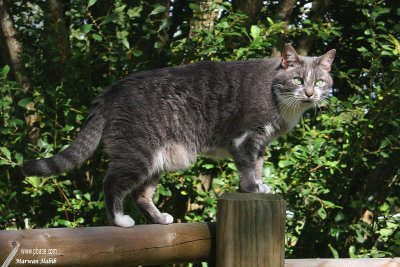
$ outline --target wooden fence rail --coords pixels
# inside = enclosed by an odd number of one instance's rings
[[[285,261],[285,267],[400,267],[400,258],[363,258],[359,259],[355,258],[349,259],[291,259]]]
[[[209,261],[209,266],[226,267],[369,267],[400,267],[400,258],[387,259],[308,259],[284,260],[285,201],[279,195],[251,194],[236,194],[224,194],[218,201],[217,223],[186,223],[166,225],[139,225],[132,228],[108,227],[62,228],[0,231],[0,261],[1,267],[26,265],[31,266],[136,266]]]
[[[15,245],[19,244],[19,250],[9,266],[31,265],[68,266],[131,266],[189,262],[207,261],[214,257],[212,253],[216,250],[212,247],[215,242],[215,223],[187,223],[183,224],[159,225],[139,225],[129,228],[111,227],[59,228],[44,229],[0,231],[0,263],[2,263],[12,251]]]

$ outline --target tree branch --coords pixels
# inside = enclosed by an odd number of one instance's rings
[[[240,0],[234,2],[234,8],[236,11],[239,10],[248,15],[248,19],[244,26],[248,27],[249,26],[255,24],[256,24],[258,17],[259,13],[260,13],[263,6],[264,5],[263,0]]]
[[[284,22],[283,28],[285,32],[286,31],[290,22],[292,13],[295,5],[297,1],[295,0],[283,0],[285,1],[280,1],[280,3],[275,19],[275,23]],[[278,42],[278,47],[274,47],[272,52],[271,55],[273,57],[280,57],[282,53],[278,49],[283,46],[285,42],[285,38],[284,34],[280,36]]]
[[[315,23],[325,15],[328,9],[330,2],[330,0],[314,0],[312,3],[312,7],[308,15],[308,19],[312,22],[310,23]],[[313,32],[309,35],[305,34],[307,33],[302,33],[300,37],[297,41],[297,46],[296,50],[299,54],[304,55],[308,55],[309,52],[314,42],[316,36]]]
[[[50,43],[49,48],[45,51],[45,56],[48,60],[47,61],[47,68],[54,70],[49,80],[52,85],[58,85],[60,81],[65,75],[65,73],[68,73],[68,61],[70,53],[69,46],[69,35],[65,24],[61,0],[47,0],[46,11],[50,16],[45,16],[45,29],[47,37],[46,41]],[[56,62],[54,62],[55,57],[60,59]]]

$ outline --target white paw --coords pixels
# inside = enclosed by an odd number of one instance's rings
[[[260,193],[264,193],[267,194],[271,192],[271,191],[270,187],[265,184],[258,184],[259,190]]]
[[[163,214],[165,220],[164,221],[162,224],[169,224],[173,223],[173,219],[174,220],[172,216],[170,214],[166,213],[162,213],[162,216]]]
[[[121,213],[116,213],[115,216],[114,222],[116,226],[118,226],[126,228],[133,227],[135,224],[134,220],[128,215],[125,215]]]

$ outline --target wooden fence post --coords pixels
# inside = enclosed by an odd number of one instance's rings
[[[216,266],[219,267],[278,267],[284,267],[284,244],[286,204],[281,195],[267,194],[231,193],[224,193],[218,200],[216,254]]]

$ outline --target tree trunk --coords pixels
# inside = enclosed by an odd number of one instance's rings
[[[309,13],[308,18],[311,22],[311,23],[315,23],[325,15],[328,9],[330,2],[329,0],[314,0],[312,3],[312,7]],[[309,35],[303,32],[297,42],[297,46],[296,50],[300,55],[304,55],[304,56],[308,55],[309,52],[312,47],[314,41],[316,36],[313,32]]]
[[[196,36],[196,30],[204,30],[213,31],[214,27],[214,22],[218,16],[219,12],[219,10],[214,8],[215,3],[220,3],[223,1],[221,0],[206,0],[208,1],[201,0],[197,0],[195,3],[199,6],[200,10],[193,10],[194,14],[190,24],[190,29],[189,38]]]
[[[8,53],[10,60],[13,72],[16,80],[20,81],[22,86],[22,90],[26,93],[30,86],[29,80],[27,76],[22,76],[23,70],[23,63],[19,55],[22,54],[22,47],[20,43],[17,39],[17,31],[12,17],[10,14],[7,1],[5,0],[0,0],[0,14],[1,26],[6,45],[7,45]]]
[[[248,18],[244,26],[248,27],[251,25],[256,24],[260,13],[263,6],[263,0],[240,0],[234,2],[234,7],[235,11],[239,10],[248,15]]]
[[[23,51],[21,44],[17,38],[17,31],[12,17],[9,11],[8,4],[6,0],[0,0],[0,22],[2,31],[8,51],[8,53],[10,60],[15,79],[21,83],[21,89],[24,94],[27,94],[31,87],[29,78],[24,74],[24,65],[22,60],[20,56]],[[29,102],[26,107],[27,111],[25,117],[25,121],[27,125],[31,127],[30,131],[29,136],[31,143],[36,144],[39,136],[39,128],[34,125],[37,120],[37,114],[35,108],[34,102]]]
[[[11,61],[9,57],[8,48],[7,43],[6,45],[6,40],[4,36],[2,31],[0,29],[0,61],[2,66],[7,65],[11,66]]]
[[[64,18],[63,14],[62,1],[60,0],[48,0],[47,3],[46,12],[50,14],[45,21],[46,41],[50,43],[49,49],[45,51],[45,57],[47,60],[47,64],[46,69],[51,69],[53,74],[49,78],[50,83],[57,86],[68,71],[68,61],[70,53],[69,46],[69,35],[66,27]]]
[[[281,1],[277,11],[277,13],[275,17],[275,23],[285,22],[284,23],[283,27],[284,31],[286,31],[290,22],[292,13],[295,5],[297,1],[295,0],[283,0],[285,1]],[[277,47],[274,47],[272,52],[271,55],[273,57],[280,57],[281,53],[280,48],[282,48],[283,47],[285,42],[285,38],[284,34],[281,34],[277,43]]]

